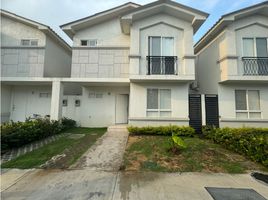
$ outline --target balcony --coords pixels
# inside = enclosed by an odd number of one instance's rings
[[[243,75],[246,76],[267,76],[268,74],[268,57],[242,57],[243,67]]]
[[[177,75],[177,56],[148,56],[146,57],[147,63],[147,75]]]

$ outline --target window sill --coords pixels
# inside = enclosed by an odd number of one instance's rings
[[[190,118],[182,118],[166,117],[133,117],[131,118],[130,116],[129,120],[138,121],[187,121],[188,123],[189,119]]]
[[[244,119],[230,118],[224,118],[219,120],[221,121],[219,122],[268,122],[268,119],[261,119],[263,118],[257,119],[250,119],[246,118]]]

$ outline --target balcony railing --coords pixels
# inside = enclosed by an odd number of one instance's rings
[[[146,57],[147,61],[147,75],[176,75],[177,73],[177,56],[148,56]]]
[[[244,71],[243,75],[268,75],[268,57],[242,57],[243,67]]]

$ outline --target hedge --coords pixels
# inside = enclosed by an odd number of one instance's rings
[[[191,127],[185,126],[177,126],[173,125],[175,126],[165,126],[153,127],[149,126],[145,127],[136,127],[132,126],[128,127],[128,130],[130,134],[135,135],[163,135],[170,136],[173,134],[180,136],[186,136],[191,137],[195,134],[195,130]]]
[[[64,118],[60,121],[50,121],[49,119],[45,119],[27,120],[24,122],[13,122],[5,123],[1,125],[1,151],[5,152],[6,150],[19,147],[32,142],[38,140],[57,134],[67,129],[75,126],[76,122],[73,120],[65,118]]]
[[[264,166],[268,167],[268,128],[221,128],[203,127],[202,131],[206,138],[213,140],[214,142],[222,145],[228,149],[232,150],[238,153],[240,153],[248,157],[254,161],[262,163]]]

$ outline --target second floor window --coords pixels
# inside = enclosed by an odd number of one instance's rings
[[[243,57],[268,57],[268,53],[267,38],[243,38]]]
[[[81,46],[86,46],[93,47],[97,46],[97,39],[91,39],[89,40],[81,40]]]
[[[22,39],[21,41],[21,45],[24,46],[38,46],[38,40],[36,39]]]
[[[243,38],[243,55],[242,59],[243,63],[244,75],[268,75],[268,39],[259,37],[260,38]]]
[[[148,74],[175,74],[176,69],[175,68],[176,62],[176,58],[174,55],[174,38],[172,37],[167,37],[153,36],[148,38],[148,58],[147,56],[148,64]]]

